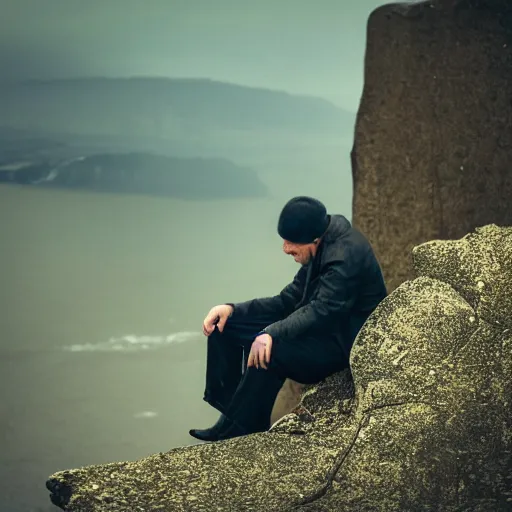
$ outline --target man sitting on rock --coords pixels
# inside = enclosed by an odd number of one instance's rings
[[[278,221],[278,233],[284,239],[283,250],[302,265],[294,278],[278,295],[239,303],[218,305],[211,309],[203,322],[203,332],[208,337],[205,400],[221,413],[219,420],[210,428],[204,430],[190,429],[190,435],[204,441],[216,441],[268,430],[273,406],[278,393],[287,377],[301,384],[314,384],[349,366],[349,355],[355,337],[368,317],[387,294],[381,269],[369,241],[342,215],[328,215],[325,207],[319,200],[301,195],[290,200],[283,208]]]

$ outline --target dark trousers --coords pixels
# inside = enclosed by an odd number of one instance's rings
[[[228,320],[222,333],[216,328],[208,338],[206,380],[204,400],[225,415],[243,431],[247,434],[267,430],[270,426],[270,417],[276,397],[286,378],[305,384],[320,382],[328,376],[348,366],[348,362],[342,349],[327,335],[323,338],[306,337],[283,343],[278,339],[273,339],[270,361],[266,369],[253,367],[247,368],[247,361],[252,344],[257,334],[276,319],[264,318],[245,318],[241,320]]]

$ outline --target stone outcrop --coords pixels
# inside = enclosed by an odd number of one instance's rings
[[[411,248],[428,240],[458,238],[478,226],[494,223],[501,225],[512,225],[512,44],[512,2],[508,0],[433,0],[421,2],[398,3],[382,6],[371,14],[367,28],[364,87],[357,117],[352,158],[354,192],[353,201],[353,222],[370,240],[381,263],[388,290],[392,291],[412,275]]]
[[[47,484],[54,502],[70,512],[135,511],[345,511],[504,511],[512,508],[512,418],[510,414],[512,388],[512,227],[482,226],[458,240],[433,240],[413,248],[412,257],[416,278],[402,284],[381,303],[361,329],[351,354],[352,380],[347,371],[333,376],[319,385],[307,386],[300,406],[277,422],[270,431],[222,442],[182,447],[137,461],[92,466],[53,474]]]

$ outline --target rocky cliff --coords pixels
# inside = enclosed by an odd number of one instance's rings
[[[301,406],[275,423],[269,431],[227,441],[178,448],[136,461],[98,465],[56,473],[46,482],[53,502],[69,512],[138,511],[359,511],[504,511],[512,508],[512,420],[510,413],[512,386],[512,227],[500,227],[493,224],[479,228],[459,240],[434,240],[413,248],[412,257],[416,278],[402,284],[381,303],[360,331],[351,354],[352,381],[346,371],[305,390]]]
[[[508,0],[433,0],[421,2],[391,4],[380,7],[371,14],[367,28],[364,87],[356,122],[355,139],[352,153],[354,193],[353,200],[353,224],[369,237],[381,262],[389,292],[413,275],[410,254],[412,247],[434,238],[447,239],[460,237],[478,226],[492,223],[512,225],[512,101],[512,2]]]

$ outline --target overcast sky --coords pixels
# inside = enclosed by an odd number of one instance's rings
[[[67,77],[72,76],[120,76],[151,75],[175,77],[203,77],[245,85],[259,86],[324,97],[349,110],[356,112],[363,83],[363,64],[367,17],[374,8],[388,2],[374,0],[0,0],[0,76],[5,79]]]

